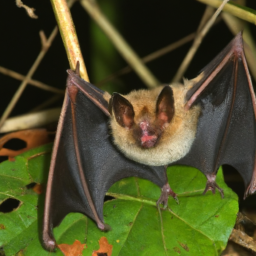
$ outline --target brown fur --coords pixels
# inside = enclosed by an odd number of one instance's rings
[[[187,154],[194,140],[197,126],[198,119],[200,112],[200,107],[196,106],[187,111],[184,109],[185,101],[185,96],[188,90],[192,86],[190,81],[185,81],[185,85],[177,84],[171,85],[173,91],[175,102],[175,112],[173,118],[170,123],[165,124],[163,132],[156,146],[151,148],[141,148],[137,143],[134,137],[132,129],[122,128],[116,121],[114,117],[111,118],[110,124],[114,140],[114,142],[121,151],[129,158],[144,164],[158,166],[167,165],[170,163],[178,160]],[[133,91],[129,94],[124,96],[133,106],[135,114],[134,120],[137,124],[140,120],[141,116],[145,116],[145,110],[148,120],[155,120],[156,102],[158,97],[163,87],[159,87],[152,90],[145,90]],[[106,100],[111,99],[109,95],[105,94],[104,96]]]

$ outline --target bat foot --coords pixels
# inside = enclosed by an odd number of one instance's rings
[[[170,195],[174,198],[178,205],[179,203],[179,201],[177,196],[170,187],[170,186],[168,183],[164,185],[161,190],[162,190],[162,191],[161,195],[156,204],[158,206],[160,205],[158,204],[163,204],[164,207],[163,207],[165,210],[168,204],[168,199]]]
[[[203,193],[203,195],[206,194],[207,191],[212,191],[213,194],[215,194],[216,189],[218,189],[220,193],[222,198],[224,198],[224,193],[223,189],[220,188],[217,184],[215,180],[216,179],[216,175],[206,175],[207,179],[207,181],[205,189]]]

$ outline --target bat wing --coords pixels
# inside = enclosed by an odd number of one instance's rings
[[[52,250],[57,246],[53,234],[52,229],[59,224],[66,215],[71,212],[79,212],[85,214],[96,222],[98,227],[102,230],[106,230],[108,227],[103,221],[103,206],[105,194],[112,184],[123,178],[133,176],[144,178],[151,181],[160,187],[164,187],[168,184],[165,167],[158,167],[146,166],[132,161],[123,156],[112,143],[108,130],[108,117],[109,113],[107,108],[108,104],[103,97],[104,92],[80,78],[74,71],[68,70],[68,77],[66,93],[57,131],[56,137],[53,149],[46,194],[44,218],[43,225],[43,244],[46,249]]]
[[[242,33],[239,33],[221,53],[209,64],[204,68],[202,72],[194,81],[193,87],[187,92],[187,102],[185,107],[188,111],[195,104],[201,104],[202,110],[199,119],[196,137],[189,153],[177,163],[193,166],[197,168],[205,174],[207,178],[207,185],[204,193],[208,190],[215,192],[215,187],[218,188],[223,196],[223,192],[215,182],[216,172],[221,165],[226,164],[233,166],[240,174],[244,181],[246,190],[245,197],[256,190],[255,183],[255,174],[256,170],[255,161],[256,129],[256,124],[255,120],[256,112],[255,96],[243,49]]]

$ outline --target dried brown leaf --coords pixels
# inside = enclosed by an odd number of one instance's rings
[[[58,245],[59,248],[65,256],[78,256],[82,255],[82,250],[83,252],[85,245],[86,247],[86,244],[82,244],[80,241],[76,240],[72,245],[64,244],[62,244]]]
[[[37,183],[33,188],[33,191],[38,194],[42,194],[44,190],[44,189],[42,185]]]
[[[113,245],[109,244],[107,238],[105,237],[101,237],[101,239],[99,241],[99,246],[100,246],[99,250],[93,252],[92,256],[98,256],[100,254],[106,254],[107,256],[111,256],[112,254]]]
[[[0,156],[8,156],[10,161],[13,157],[14,157],[26,151],[31,149],[48,143],[52,141],[46,129],[31,129],[29,130],[24,130],[11,133],[8,134],[0,138]],[[22,149],[18,150],[14,150],[5,148],[3,147],[5,143],[12,139],[18,139],[22,140],[26,143],[26,147]]]

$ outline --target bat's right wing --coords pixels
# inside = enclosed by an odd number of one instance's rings
[[[195,104],[201,104],[202,108],[202,112],[200,116],[195,140],[189,153],[177,163],[196,167],[206,175],[207,179],[207,183],[205,191],[210,190],[214,192],[217,187],[223,196],[222,191],[215,182],[216,172],[221,165],[226,164],[233,166],[240,174],[244,181],[246,191],[245,196],[254,193],[256,189],[255,177],[256,173],[255,149],[256,147],[256,109],[255,96],[243,49],[243,44],[242,35],[240,32],[217,57],[204,68],[202,72],[196,79],[192,80],[194,86],[187,92],[187,102],[185,107],[188,111]]]

